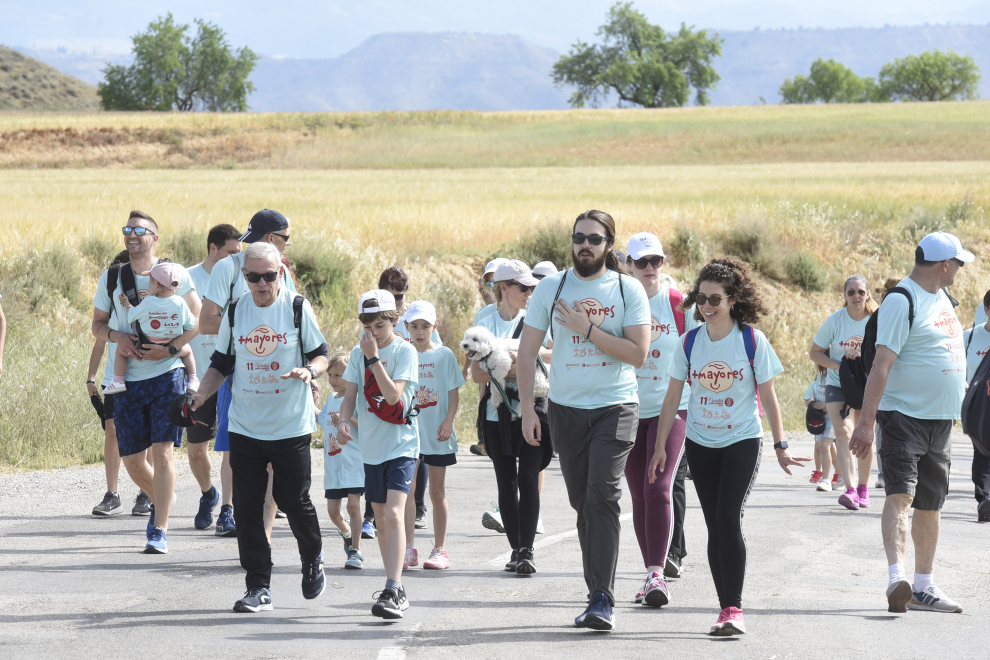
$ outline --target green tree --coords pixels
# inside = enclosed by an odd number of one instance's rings
[[[884,65],[879,74],[878,87],[878,96],[884,100],[924,101],[972,100],[978,98],[978,87],[981,76],[978,68],[972,58],[958,55],[949,50],[946,54],[936,50],[923,53],[917,56],[909,56]]]
[[[619,98],[619,105],[632,104],[647,107],[679,107],[688,104],[693,87],[697,105],[706,105],[710,102],[709,91],[715,87],[720,78],[710,62],[721,53],[721,40],[716,33],[710,38],[705,30],[694,32],[683,23],[678,33],[667,33],[661,27],[650,24],[644,15],[633,8],[631,2],[618,2],[610,8],[607,23],[599,28],[596,34],[604,38],[602,44],[590,45],[580,41],[573,45],[569,54],[561,57],[553,68],[552,74],[555,85],[576,87],[569,101],[571,107],[597,106],[613,92]]]
[[[247,111],[247,95],[255,88],[247,79],[259,57],[246,47],[234,52],[227,41],[224,32],[216,25],[197,19],[197,33],[192,39],[186,34],[190,26],[177,24],[170,13],[150,24],[146,33],[133,36],[134,63],[128,67],[109,64],[103,71],[105,77],[98,87],[102,107],[107,110],[130,110],[185,111],[200,110],[220,112]]]
[[[798,75],[793,79],[786,79],[779,90],[784,104],[805,104],[821,102],[828,103],[859,103],[873,100],[877,87],[872,78],[860,77],[842,64],[832,59],[826,61],[820,58],[812,64],[809,76]]]

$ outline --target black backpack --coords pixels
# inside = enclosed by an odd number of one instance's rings
[[[990,457],[990,362],[987,353],[981,361],[971,381],[962,405],[961,417],[963,432],[973,441],[974,449],[984,456]]]
[[[851,409],[862,410],[868,373],[862,358],[850,359],[843,357],[840,361],[840,367],[838,371],[840,386],[843,395],[844,405],[840,412],[840,416],[845,419]],[[874,327],[874,342],[876,331]]]
[[[861,367],[866,375],[871,371],[876,354],[877,330],[879,307],[871,316],[866,325],[860,351],[862,363]],[[908,314],[909,330],[913,327],[914,311],[913,299],[909,291],[905,288],[897,286],[890,290],[887,295],[895,293],[903,295],[907,298],[909,309]],[[843,386],[843,394],[848,402],[849,399]],[[862,401],[862,393],[860,393],[860,401]],[[865,378],[862,384],[865,388]],[[841,381],[841,368],[840,370],[840,383]]]

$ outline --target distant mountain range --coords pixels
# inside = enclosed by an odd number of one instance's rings
[[[99,100],[94,87],[74,77],[67,75],[44,63],[11,49],[0,46],[0,110],[94,110],[98,108]]]
[[[549,72],[560,53],[535,45],[518,36],[469,33],[394,33],[375,35],[344,55],[333,59],[279,59],[263,56],[250,78],[257,90],[248,98],[252,111],[424,110],[429,109],[526,110],[566,108],[569,91],[553,87]],[[744,105],[779,102],[779,88],[784,79],[808,72],[812,62],[819,57],[837,59],[860,75],[876,76],[883,64],[896,58],[935,49],[950,50],[973,58],[982,72],[981,97],[990,97],[990,26],[945,26],[827,29],[723,31],[723,56],[714,62],[722,80],[711,96],[713,105]],[[101,79],[104,62],[127,63],[129,56],[18,48],[23,52],[94,85]]]

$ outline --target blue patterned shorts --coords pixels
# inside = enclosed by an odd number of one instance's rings
[[[169,407],[174,399],[185,392],[185,370],[181,367],[156,377],[141,381],[127,381],[127,391],[114,395],[114,417],[119,452],[122,457],[136,454],[149,448],[155,443],[172,442],[177,447],[181,446],[182,429],[171,422],[168,417]]]
[[[229,379],[225,379],[217,393],[217,428],[214,445],[214,451],[219,452],[225,452],[230,451],[229,434],[229,410],[232,399],[232,393]]]

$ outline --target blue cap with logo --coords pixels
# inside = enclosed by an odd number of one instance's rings
[[[253,243],[258,241],[263,238],[266,234],[273,233],[284,233],[289,227],[289,220],[283,215],[277,211],[268,209],[264,209],[254,214],[245,233],[240,237],[240,241],[244,243]]]

